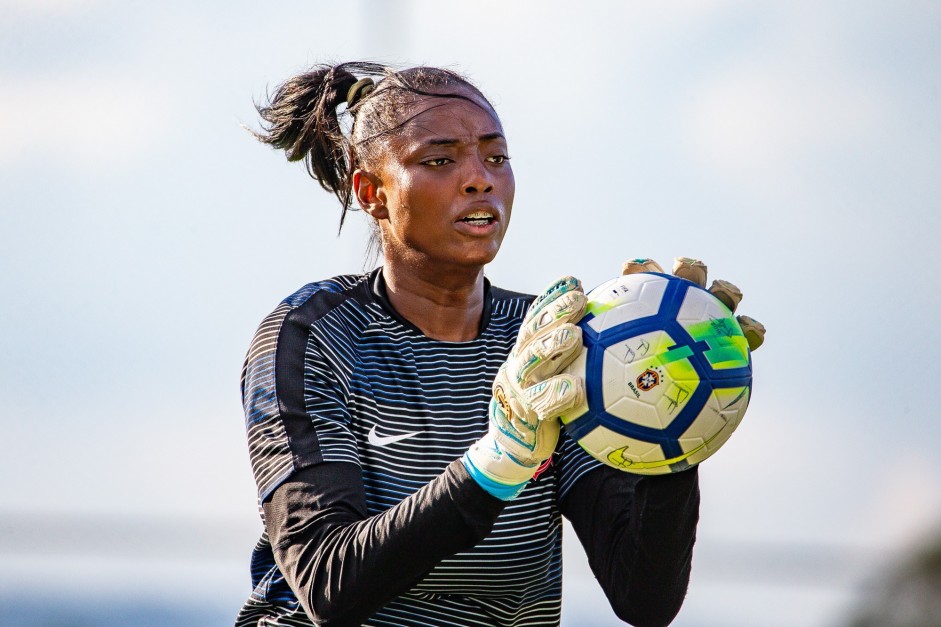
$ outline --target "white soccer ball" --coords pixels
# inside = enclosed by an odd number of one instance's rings
[[[585,378],[587,402],[560,417],[567,432],[589,453],[609,466],[640,474],[665,474],[684,470],[708,458],[726,442],[743,418],[751,396],[752,368],[750,350],[738,322],[726,306],[706,290],[689,281],[659,272],[624,275],[601,285],[588,293],[588,312],[581,322],[585,351],[565,370]]]

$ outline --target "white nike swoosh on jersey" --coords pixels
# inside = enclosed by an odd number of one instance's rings
[[[384,436],[378,435],[376,426],[374,425],[369,432],[368,437],[368,442],[372,445],[378,447],[384,447],[419,434],[420,431]]]

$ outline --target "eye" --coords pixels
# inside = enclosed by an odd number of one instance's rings
[[[452,162],[454,160],[444,157],[434,158],[426,160],[421,162],[421,164],[433,167],[440,167]]]
[[[505,163],[510,160],[510,157],[506,155],[492,155],[494,156],[487,157],[487,161],[494,164],[501,165]]]

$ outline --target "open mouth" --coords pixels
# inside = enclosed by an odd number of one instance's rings
[[[492,213],[485,211],[477,211],[461,219],[460,221],[475,226],[485,226],[494,222],[495,218]]]

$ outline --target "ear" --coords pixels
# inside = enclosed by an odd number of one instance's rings
[[[385,197],[380,178],[374,174],[358,168],[353,174],[352,183],[354,194],[361,208],[377,220],[388,218],[388,211],[385,204]]]

